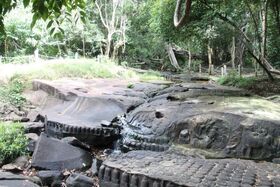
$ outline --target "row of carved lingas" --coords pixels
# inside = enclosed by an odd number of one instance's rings
[[[142,175],[128,173],[119,169],[113,168],[106,166],[102,165],[99,170],[98,176],[100,182],[100,186],[105,187],[150,187],[148,186],[155,187],[180,187],[180,185],[174,183],[169,181],[166,181],[155,179]]]
[[[169,140],[166,138],[158,137],[160,138],[151,138],[142,136],[135,133],[131,133],[131,134],[126,135],[132,138],[124,138],[123,143],[123,145],[129,149],[136,150],[148,150],[160,152],[167,150],[169,147]]]
[[[49,128],[54,130],[54,131],[63,133],[68,134],[66,133],[73,134],[89,134],[97,136],[109,137],[112,136],[117,135],[119,134],[119,130],[115,128],[105,127],[89,127],[75,126],[59,123],[60,122],[50,121],[48,120],[45,128],[47,129]]]
[[[129,166],[129,161],[122,166],[120,161],[115,165],[119,168],[114,168],[114,164],[111,164],[116,158],[102,165],[99,171],[99,178],[102,184],[107,184],[100,186],[105,187],[110,186],[109,184],[115,184],[111,186],[117,186],[123,187],[130,186],[138,187],[159,186],[165,187],[189,186],[220,186],[263,187],[279,187],[279,178],[277,173],[270,173],[270,169],[260,167],[257,163],[235,160],[207,160],[201,159],[177,157],[173,159],[181,159],[175,161],[182,164],[173,167],[181,167],[183,168],[174,173],[174,175],[182,176],[181,182],[169,181],[163,177],[163,179],[159,177],[150,177],[154,174],[150,175],[144,171],[140,173],[136,167],[134,172],[133,168]],[[159,172],[164,172],[164,170],[169,168],[159,168]],[[165,158],[169,161],[172,157]],[[130,162],[136,162],[133,158]],[[149,171],[149,167],[148,165],[147,171]],[[154,167],[154,164],[149,163]],[[125,157],[120,159],[126,159]],[[158,163],[158,160],[154,161]]]

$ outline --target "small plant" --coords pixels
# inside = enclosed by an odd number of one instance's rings
[[[10,103],[15,106],[17,107],[21,107],[26,101],[26,100],[22,95],[22,93],[25,88],[27,80],[22,76],[17,74],[16,74],[9,80],[8,84],[5,84],[1,86],[0,91],[0,98],[2,101],[3,102]]]
[[[134,84],[131,83],[127,85],[127,88],[132,89],[134,88]]]
[[[18,157],[26,154],[26,147],[28,143],[28,141],[25,135],[24,134],[24,129],[22,125],[18,123],[6,123],[0,122],[0,162],[4,164],[10,162],[16,158]]]
[[[242,88],[247,87],[255,83],[256,79],[257,78],[251,77],[242,77],[237,74],[237,72],[233,71],[231,71],[227,76],[221,77],[218,79],[218,83],[222,85],[224,85],[238,87]]]

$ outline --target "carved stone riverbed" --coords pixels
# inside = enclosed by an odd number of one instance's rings
[[[58,139],[74,136],[79,140],[92,146],[104,146],[113,145],[124,153],[112,154],[103,164],[99,170],[100,187],[146,187],[201,186],[280,186],[279,165],[268,162],[280,157],[280,104],[251,95],[243,90],[215,85],[207,82],[171,84],[167,82],[145,83],[98,79],[92,80],[76,80],[44,81],[38,80],[33,82],[34,94],[43,90],[49,95],[40,100],[41,109],[39,118],[45,121],[45,130],[47,135]],[[253,161],[243,160],[239,159],[248,159]]]

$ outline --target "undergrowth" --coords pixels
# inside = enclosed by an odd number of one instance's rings
[[[7,163],[11,162],[13,160],[18,157],[26,154],[26,147],[28,143],[28,141],[25,135],[24,134],[24,130],[23,126],[19,123],[6,123],[0,122],[0,162],[4,164]]]
[[[231,86],[242,88],[245,88],[250,86],[254,84],[258,80],[254,77],[243,77],[239,76],[236,72],[231,72],[226,76],[221,77],[218,79],[218,83],[222,85]]]
[[[30,80],[35,79],[46,79],[53,80],[66,77],[69,78],[83,78],[87,79],[94,78],[113,78],[136,79],[143,80],[163,79],[159,73],[154,71],[148,71],[147,73],[141,74],[134,71],[126,68],[122,66],[118,65],[111,60],[110,59],[102,58],[100,62],[96,60],[92,59],[67,60],[55,60],[50,62],[46,64],[42,64],[36,67],[30,68],[24,71],[20,71],[17,73],[21,74]]]
[[[1,85],[0,90],[0,101],[4,103],[9,103],[17,107],[21,107],[26,101],[26,100],[22,95],[22,93],[26,86],[26,82],[27,80],[22,76],[18,74],[13,75],[8,82]]]

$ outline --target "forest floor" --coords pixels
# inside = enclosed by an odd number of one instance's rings
[[[252,84],[251,85],[247,85],[244,89],[248,90],[253,93],[261,96],[268,97],[276,94],[280,94],[280,78],[277,78],[273,81],[271,81],[267,79],[260,79]]]

